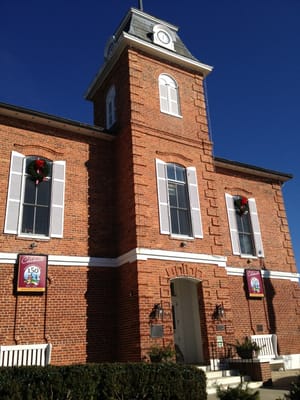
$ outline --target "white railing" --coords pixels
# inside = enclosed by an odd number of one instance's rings
[[[0,345],[0,367],[25,366],[45,366],[49,364],[51,360],[51,356],[52,344],[32,344],[30,345]]]
[[[279,356],[277,350],[277,335],[275,334],[267,334],[265,335],[253,335],[251,336],[251,340],[255,342],[260,348],[259,354],[258,354],[257,358],[261,361],[265,361],[270,362],[270,365],[278,365],[285,369],[285,366],[283,357]]]

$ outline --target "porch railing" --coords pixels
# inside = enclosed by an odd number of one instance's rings
[[[221,345],[218,343],[214,343],[214,342],[210,344],[210,351],[211,369],[214,370],[226,369],[228,365],[228,359],[237,358],[238,358],[235,347],[233,344],[223,342]]]

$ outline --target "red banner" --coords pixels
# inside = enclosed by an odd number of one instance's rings
[[[23,254],[19,255],[18,272],[17,287],[17,291],[20,292],[28,291],[33,292],[45,292],[46,288],[47,269],[48,259],[46,255],[27,255]]]
[[[248,290],[249,297],[264,297],[264,290],[262,278],[260,270],[252,270],[249,269],[245,270],[247,282]]]

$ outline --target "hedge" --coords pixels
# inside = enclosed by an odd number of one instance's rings
[[[143,400],[206,400],[206,378],[204,372],[192,366],[170,363],[108,363],[104,364],[94,364],[63,366],[0,368],[0,400]]]

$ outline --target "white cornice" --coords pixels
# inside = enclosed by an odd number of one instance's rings
[[[163,48],[151,43],[146,42],[138,37],[128,34],[130,33],[123,32],[123,36],[125,40],[129,43],[134,44],[139,48],[143,49],[147,49],[150,54],[163,56],[165,60],[166,59],[171,62],[180,64],[182,66],[188,67],[194,69],[206,76],[212,71],[213,67],[190,58],[180,55],[173,51]]]
[[[48,256],[48,265],[70,266],[113,267],[118,267],[127,263],[131,263],[138,260],[145,261],[150,259],[159,260],[181,262],[188,262],[208,264],[212,264],[225,267],[226,265],[226,257],[194,253],[179,252],[160,250],[155,250],[143,248],[136,248],[116,258],[86,257],[74,256],[52,255]],[[17,261],[18,253],[0,253],[0,264],[15,264]]]
[[[299,282],[300,278],[300,273],[294,273],[281,271],[261,270],[261,273],[263,278],[277,279],[289,280],[293,282]],[[246,269],[242,268],[232,267],[226,266],[227,275],[236,276],[243,276]]]
[[[119,58],[126,46],[131,46],[145,51],[154,56],[160,57],[167,62],[176,64],[193,70],[201,74],[205,77],[213,70],[213,67],[187,57],[178,54],[172,51],[151,43],[149,43],[124,31],[117,41],[111,57],[100,69],[88,89],[85,95],[85,99],[91,100],[95,92],[105,79]]]
[[[211,255],[195,253],[178,252],[161,250],[155,250],[143,248],[139,248],[135,250],[137,255],[137,260],[142,260],[155,259],[168,261],[187,262],[207,264],[212,264],[220,266],[226,266],[226,257],[220,256]]]
[[[66,266],[91,267],[114,268],[119,267],[125,264],[137,261],[157,260],[190,263],[214,265],[225,268],[228,275],[243,277],[245,269],[237,267],[226,266],[227,257],[221,256],[193,253],[180,252],[142,248],[136,248],[116,258],[109,258],[78,256],[50,255],[48,257],[48,264],[52,266]],[[300,273],[296,273],[280,271],[261,270],[262,276],[264,278],[289,280],[293,282],[299,282],[300,278]],[[18,253],[10,253],[0,252],[0,264],[16,264],[18,256]]]

